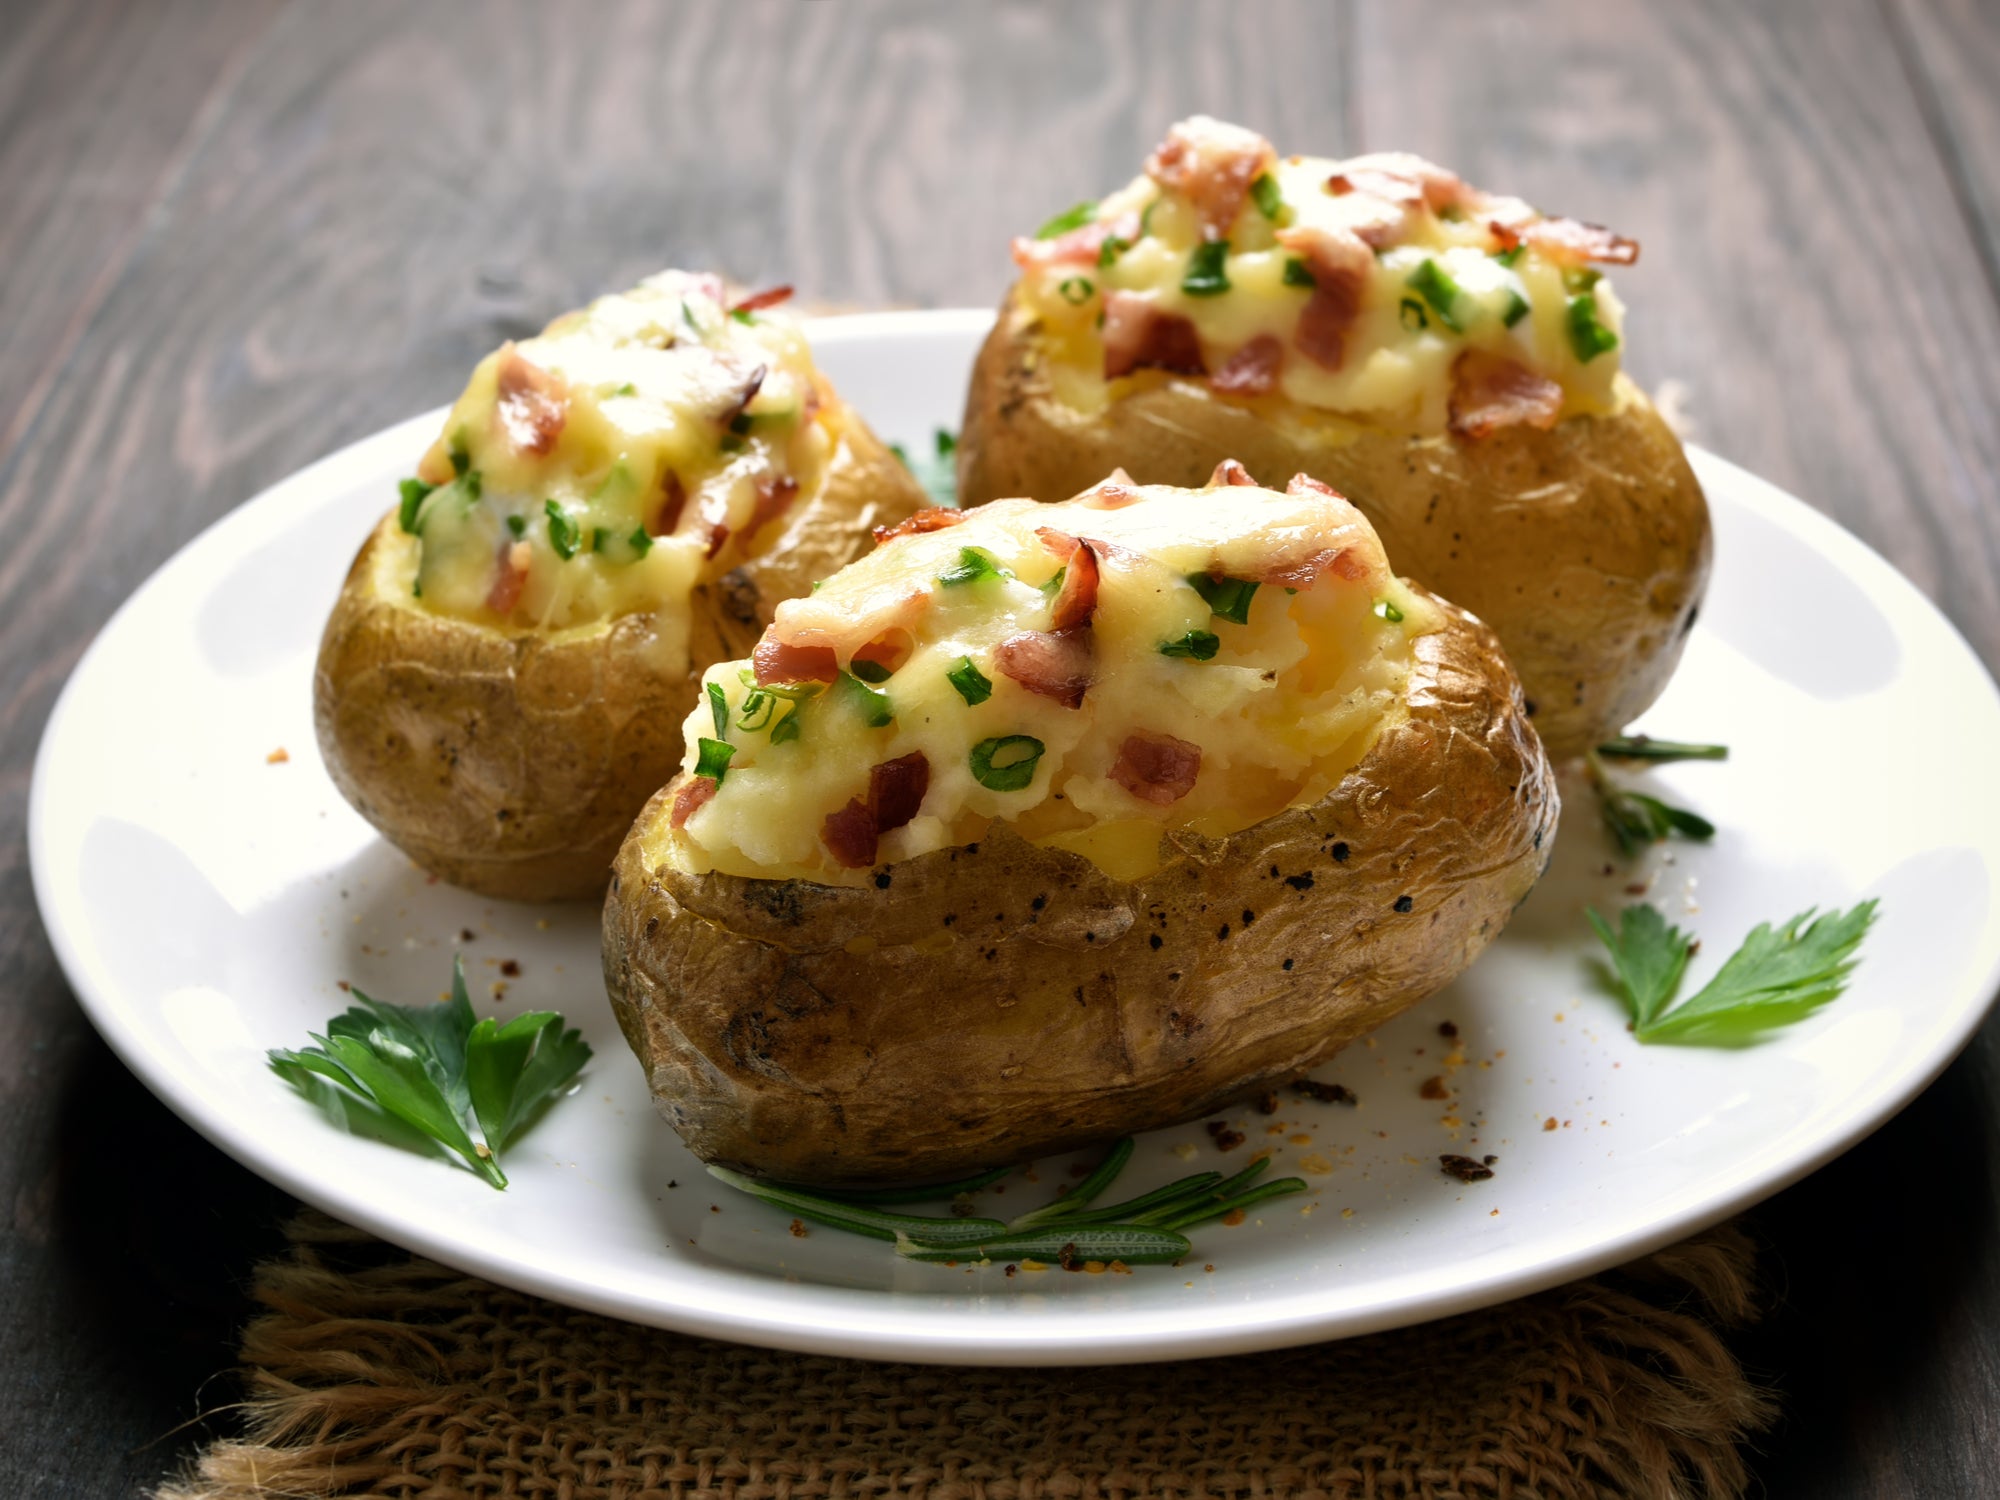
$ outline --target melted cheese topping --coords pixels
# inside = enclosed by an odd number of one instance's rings
[[[1413,638],[1438,626],[1435,611],[1394,579],[1369,524],[1344,500],[1328,492],[1107,487],[1061,506],[1004,499],[933,532],[893,537],[802,599],[783,604],[759,654],[781,643],[833,651],[841,672],[833,683],[768,692],[751,662],[726,662],[706,673],[707,698],[688,720],[680,801],[695,809],[678,830],[664,817],[646,831],[648,860],[755,877],[860,884],[877,865],[975,841],[998,819],[1033,841],[1074,850],[1126,880],[1158,868],[1164,832],[1184,828],[1219,837],[1326,795],[1402,708]],[[1071,538],[1098,543],[1098,590],[1087,626],[1090,682],[1076,707],[1023,685],[1004,665],[1011,639],[1050,636]],[[837,856],[828,816],[869,804],[875,767],[921,755],[926,781],[913,817],[880,833],[873,860],[856,868]],[[727,744],[727,767],[712,794],[693,774]],[[873,688],[849,674],[873,654],[895,665]],[[1160,786],[1159,746],[1174,765]]]
[[[473,620],[555,632],[646,610],[657,612],[663,652],[685,658],[687,601],[693,586],[741,564],[783,533],[783,516],[818,492],[837,440],[838,407],[822,388],[801,329],[781,313],[732,311],[721,279],[670,270],[553,321],[540,336],[501,348],[479,364],[418,471],[418,486],[436,486],[403,515],[421,543],[415,593],[429,610]]]
[[[1468,349],[1500,355],[1561,387],[1561,416],[1614,411],[1624,309],[1607,281],[1575,253],[1529,241],[1510,251],[1516,232],[1544,219],[1520,200],[1487,196],[1419,158],[1397,155],[1348,159],[1271,156],[1258,191],[1245,197],[1218,250],[1197,198],[1148,174],[1016,248],[1024,270],[1015,294],[1018,315],[1034,326],[1058,396],[1075,409],[1092,413],[1130,389],[1167,378],[1153,369],[1106,380],[1103,324],[1108,297],[1121,293],[1191,322],[1211,376],[1257,338],[1273,337],[1284,349],[1272,392],[1299,406],[1413,433],[1439,433],[1449,425],[1453,366]],[[1311,242],[1322,233],[1357,251],[1361,274],[1358,305],[1336,366],[1308,356],[1297,339],[1313,290]],[[1198,253],[1217,256],[1228,290],[1196,295],[1185,289]],[[1052,242],[1079,227],[1088,256],[1060,255]],[[1433,185],[1429,200],[1397,202],[1396,184]],[[1604,332],[1593,353],[1587,326],[1592,322]],[[1367,189],[1383,183],[1389,198]]]

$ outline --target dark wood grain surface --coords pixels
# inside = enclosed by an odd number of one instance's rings
[[[1623,278],[1641,379],[1675,383],[1701,440],[1813,501],[1879,549],[1937,599],[1991,666],[2000,659],[2000,13],[1988,0],[1800,0],[1794,4],[1438,3],[993,5],[393,4],[386,0],[11,0],[0,17],[0,745],[0,1204],[0,1495],[128,1496],[228,1418],[226,1369],[248,1269],[273,1243],[284,1199],[195,1138],[125,1072],[84,1023],[47,947],[30,893],[23,827],[30,762],[54,694],[123,595],[208,521],[319,454],[453,394],[466,367],[495,342],[662,263],[710,265],[842,304],[964,305],[998,298],[1009,234],[1128,175],[1168,121],[1197,109],[1243,120],[1297,150],[1407,147],[1645,241],[1645,263]],[[1770,1495],[1828,1497],[2000,1494],[2000,1031],[1993,1024],[1926,1095],[1865,1145],[1756,1212],[1780,1299],[1745,1354],[1784,1391],[1787,1415],[1754,1464]]]

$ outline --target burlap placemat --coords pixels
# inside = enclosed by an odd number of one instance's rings
[[[1753,1246],[1728,1226],[1610,1273],[1488,1311],[1372,1337],[1262,1355],[1161,1365],[1045,1370],[944,1369],[785,1354],[648,1330],[514,1293],[391,1248],[317,1214],[291,1225],[292,1252],[259,1268],[255,1293],[269,1310],[246,1331],[246,1437],[214,1446],[158,1500],[263,1500],[274,1496],[592,1500],[906,1500],[1123,1500],[1127,1497],[1350,1497],[1484,1500],[1488,1497],[1739,1497],[1747,1481],[1738,1443],[1772,1419],[1772,1401],[1750,1383],[1716,1331],[1753,1316]]]

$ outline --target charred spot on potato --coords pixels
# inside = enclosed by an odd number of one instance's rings
[[[1287,973],[1293,970],[1295,962],[1293,958],[1287,957],[1282,962],[1281,968]]]
[[[1230,924],[1224,922],[1219,928],[1217,934],[1218,941],[1228,940],[1231,930]]]
[[[1183,1040],[1189,1039],[1205,1026],[1199,1017],[1184,1014],[1176,1009],[1167,1014],[1167,1023],[1170,1029]]]
[[[1296,890],[1302,892],[1311,890],[1314,885],[1314,876],[1309,872],[1302,872],[1284,878],[1284,883]]]
[[[648,918],[645,929],[645,935],[649,938],[655,935],[660,924],[659,916],[655,915]]]
[[[1244,909],[1241,914],[1241,925],[1246,929],[1254,923],[1256,915],[1254,911],[1249,909]]]
[[[1408,895],[1398,896],[1392,907],[1397,913],[1409,913],[1413,908],[1413,898]]]
[[[1153,950],[1157,951],[1163,947],[1164,939],[1157,933],[1149,935],[1149,945]]]
[[[885,870],[877,873],[874,878],[875,887],[880,890],[885,890],[889,888],[892,882],[891,874]]]
[[[1330,852],[1335,863],[1345,863],[1349,858],[1350,852],[1349,845],[1344,841],[1335,841]]]
[[[1044,909],[1047,902],[1047,898],[1046,894],[1037,894],[1031,901],[1030,905],[1032,910],[1038,912]]]

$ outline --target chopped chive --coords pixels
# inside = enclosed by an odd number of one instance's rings
[[[1098,204],[1093,200],[1085,200],[1046,221],[1036,233],[1036,239],[1050,239],[1078,228],[1090,222],[1097,214]]]
[[[774,745],[796,741],[801,737],[800,714],[798,707],[794,705],[787,712],[771,729],[768,737],[770,743]]]
[[[968,655],[964,657],[946,674],[948,680],[968,706],[976,706],[991,697],[992,681],[984,675]]]
[[[1406,284],[1418,293],[1437,315],[1439,321],[1454,332],[1462,332],[1463,328],[1455,314],[1454,307],[1463,291],[1455,281],[1434,259],[1427,258],[1407,279]]]
[[[754,325],[758,320],[753,310],[745,308],[732,308],[728,315],[737,322],[747,325]]]
[[[1408,331],[1417,332],[1428,328],[1428,316],[1421,302],[1414,298],[1406,297],[1401,300],[1399,311],[1399,318],[1402,325]]]
[[[400,499],[399,522],[401,529],[406,533],[414,534],[417,530],[418,515],[423,500],[438,487],[413,477],[400,481],[399,486]]]
[[[643,558],[648,555],[653,545],[653,539],[642,524],[637,527],[627,540],[628,545],[631,549],[636,559]]]
[[[1160,655],[1206,662],[1213,659],[1219,648],[1219,637],[1211,632],[1192,629],[1178,639],[1164,642],[1157,648]]]
[[[840,694],[848,704],[861,714],[866,727],[879,728],[890,724],[894,717],[887,695],[867,685],[850,673],[844,671],[838,675],[832,691]]]
[[[463,428],[453,433],[448,446],[448,456],[456,477],[462,477],[466,475],[470,467],[470,459]]]
[[[1095,294],[1094,284],[1086,278],[1078,277],[1070,277],[1058,284],[1058,292],[1066,302],[1073,306],[1080,306],[1089,301]]]
[[[1573,294],[1592,291],[1601,279],[1603,273],[1592,266],[1566,268],[1562,274],[1565,290]]]
[[[735,752],[735,747],[720,740],[698,736],[698,758],[694,773],[697,777],[709,777],[719,785],[723,782],[729,763]]]
[[[779,683],[759,684],[751,668],[739,668],[738,676],[743,685],[791,701],[803,701],[816,696],[823,691],[823,685],[816,682],[785,684]]]
[[[737,723],[740,728],[753,732],[763,730],[769,725],[780,699],[760,689],[752,689],[746,696]]]
[[[579,549],[581,536],[579,523],[572,518],[552,498],[545,500],[545,509],[551,546],[563,561],[574,559]]]
[[[506,524],[510,533],[518,539],[524,537],[527,527],[526,518],[518,514],[509,514],[506,519]]]
[[[1003,578],[1013,576],[998,564],[991,554],[980,548],[968,546],[960,548],[960,560],[956,566],[937,576],[937,582],[946,586],[959,586],[991,578]]]
[[[1181,283],[1181,291],[1188,296],[1214,296],[1229,291],[1231,284],[1227,276],[1225,262],[1230,247],[1228,240],[1211,240],[1197,245],[1191,255]]]
[[[711,682],[706,685],[706,694],[710,707],[717,740],[727,741],[729,710],[727,699],[723,689],[719,684]]]
[[[1097,262],[1099,269],[1107,269],[1114,265],[1120,256],[1131,248],[1132,242],[1117,236],[1107,236],[1100,246]]]
[[[1261,214],[1268,220],[1277,221],[1284,212],[1286,207],[1280,187],[1274,176],[1265,172],[1252,182],[1249,191],[1252,199]]]
[[[1288,257],[1283,264],[1282,279],[1284,285],[1305,288],[1317,287],[1317,279],[1303,259],[1296,257]]]
[[[975,745],[970,753],[969,762],[972,775],[982,786],[995,791],[1008,792],[1020,790],[1032,782],[1037,764],[1046,750],[1043,742],[1031,736],[1011,735],[986,739]]]
[[[1405,619],[1404,614],[1393,601],[1386,599],[1376,600],[1372,607],[1373,612],[1377,617],[1389,623],[1400,623]]]
[[[1508,301],[1501,315],[1504,326],[1512,328],[1530,313],[1530,304],[1517,289],[1508,288]]]
[[[1511,248],[1499,251],[1491,252],[1491,257],[1504,267],[1511,268],[1518,262],[1525,250],[1525,246],[1518,243]]]
[[[1251,602],[1259,586],[1257,582],[1226,577],[1217,578],[1205,573],[1189,574],[1187,580],[1201,596],[1216,617],[1236,624],[1247,624]]]
[[[636,385],[631,382],[625,382],[614,390],[613,395],[623,397],[636,395]]]
[[[1619,342],[1617,335],[1597,320],[1595,294],[1586,292],[1568,299],[1567,326],[1572,348],[1578,360],[1584,364],[1617,347]]]
[[[857,659],[850,665],[855,676],[865,683],[873,685],[887,681],[892,674],[891,669],[885,664],[875,661]]]

